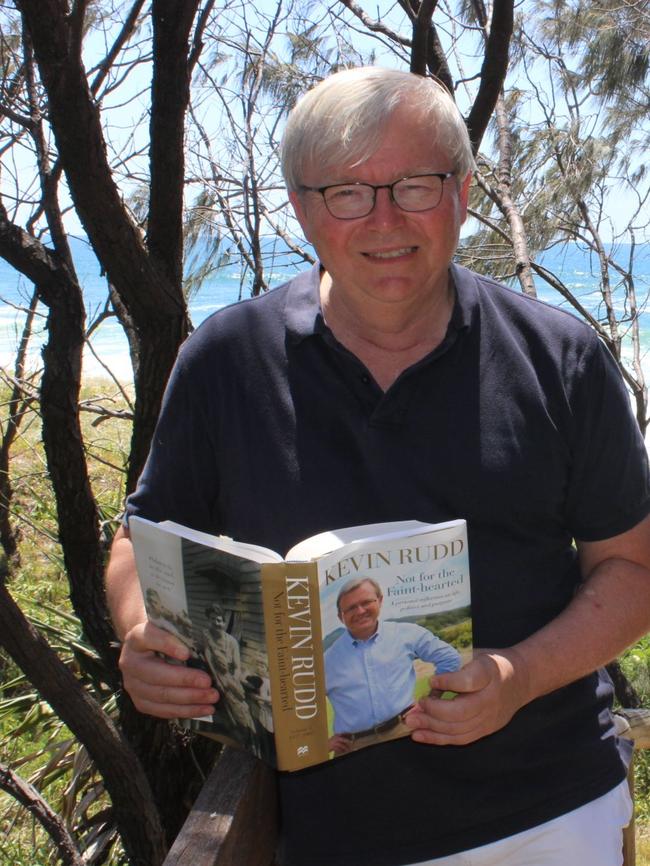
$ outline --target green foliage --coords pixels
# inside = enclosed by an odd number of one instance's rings
[[[650,708],[650,635],[647,635],[625,652],[621,659],[621,667],[624,673],[634,687],[640,698],[643,706]]]
[[[442,628],[437,635],[443,640],[459,649],[468,648],[472,646],[472,626],[470,618],[462,621],[462,622]]]
[[[650,635],[647,635],[624,653],[620,661],[623,672],[633,686],[639,696],[643,707],[650,708]],[[634,761],[635,773],[635,793],[636,815],[637,821],[642,825],[650,825],[650,750],[640,750],[635,755]],[[648,850],[648,862],[650,862],[650,850]]]
[[[123,860],[111,816],[110,802],[88,754],[47,703],[43,701],[11,660],[0,650],[0,753],[4,762],[25,781],[32,783],[62,820],[92,864],[103,862],[115,866]],[[20,562],[14,563],[7,586],[32,625],[38,629],[79,681],[111,716],[116,712],[114,693],[107,687],[102,663],[92,646],[85,640],[79,621],[70,609],[69,588],[56,535],[56,509],[42,454],[39,420],[35,405],[12,451],[12,469],[14,481],[13,524],[20,528]],[[130,422],[100,412],[128,408],[127,400],[108,381],[85,384],[82,395],[84,410],[82,415],[91,481],[104,520],[114,521],[123,501],[123,471],[130,442]],[[51,866],[56,860],[52,843],[38,822],[7,794],[0,792],[0,862],[20,866]]]
[[[86,751],[14,666],[5,662],[0,692],[0,752],[13,771],[36,788],[62,820],[82,851],[99,861],[108,856],[107,863],[117,864],[121,855],[115,828],[112,823],[110,803],[105,793],[102,781]],[[51,646],[75,673],[77,678],[110,714],[115,714],[115,696],[105,685],[100,661],[92,647],[83,639],[79,622],[67,611],[48,605],[35,605],[32,599],[18,595],[17,600],[33,625],[46,636]],[[0,794],[0,836],[7,840],[4,848],[0,845],[0,853],[15,859],[5,861],[14,864],[40,862],[47,864],[54,862],[51,843],[43,830],[23,807],[19,806],[6,794]],[[34,862],[33,856],[43,858]]]
[[[472,629],[469,606],[422,617],[413,617],[412,621],[423,627],[428,629],[431,633],[456,647],[458,649],[468,648],[472,646]]]
[[[580,56],[580,74],[583,80],[591,82],[595,92],[607,100],[614,100],[621,106],[629,100],[630,92],[639,87],[643,88],[650,69],[650,25],[645,4],[620,3],[615,0],[605,0],[596,4],[582,0],[563,2],[561,17],[546,19],[546,31],[550,37],[566,42]]]
[[[231,263],[233,255],[229,249],[224,249],[221,230],[213,218],[213,213],[220,208],[214,192],[205,186],[198,193],[192,205],[186,212],[184,227],[184,294],[188,301],[193,297],[207,279],[214,276],[222,268]]]

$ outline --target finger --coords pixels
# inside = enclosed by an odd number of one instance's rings
[[[431,677],[430,682],[431,688],[440,692],[451,691],[461,693],[466,693],[478,691],[486,687],[491,681],[493,674],[492,668],[493,664],[488,657],[479,657],[458,671],[438,674]]]
[[[410,727],[429,726],[434,723],[438,725],[445,723],[453,724],[466,722],[477,717],[484,711],[484,693],[454,694],[453,699],[444,699],[444,692],[440,694],[434,694],[420,699],[413,709],[404,719]]]
[[[135,653],[124,647],[120,659],[120,665],[124,687],[136,706],[140,711],[166,718],[177,716],[185,718],[196,714],[195,710],[189,707],[199,704],[203,707],[214,704],[219,698],[218,692],[213,686],[210,676],[205,672],[179,664],[171,664],[149,653]],[[160,689],[176,689],[173,701],[169,696],[172,692],[162,695]],[[163,706],[152,708],[154,704]],[[159,688],[157,693],[151,690]],[[171,704],[178,705],[172,709]]]
[[[438,744],[453,742],[469,742],[476,738],[479,731],[481,736],[487,733],[487,719],[485,703],[481,695],[459,695],[451,701],[436,697],[421,699],[414,709],[405,719],[407,726],[414,732],[423,732],[427,735],[419,734],[415,739],[422,742],[434,742]]]
[[[422,729],[418,729],[412,732],[411,739],[416,742],[433,745],[453,745],[462,746],[476,741],[487,735],[490,731],[481,727],[472,727],[467,730],[461,731],[457,731],[452,733]]]
[[[137,680],[156,685],[164,685],[208,690],[212,688],[212,681],[210,676],[207,672],[181,664],[175,664],[151,654],[130,653],[124,652],[120,659],[120,666],[125,680]]]
[[[213,715],[215,711],[215,707],[210,704],[185,704],[181,705],[171,704],[163,704],[143,699],[132,700],[137,710],[141,713],[165,720],[199,718]]]
[[[126,635],[125,642],[136,652],[157,652],[184,662],[190,657],[190,652],[187,646],[175,636],[148,621],[137,626]]]
[[[402,715],[403,721],[407,721],[411,715],[418,712],[419,706],[417,702],[405,712]]]
[[[439,698],[430,698],[422,699],[415,709],[405,721],[412,731],[424,732],[427,736],[420,741],[431,741],[430,736],[436,737],[435,742],[449,741],[472,740],[480,733],[483,737],[488,731],[488,727],[494,714],[490,712],[483,699],[473,695],[459,696],[452,701],[446,701]],[[462,699],[458,706],[451,708],[449,704],[454,704]]]
[[[132,698],[137,709],[145,713],[163,718],[189,718],[196,716],[212,715],[215,711],[215,704],[218,700],[219,696],[215,690],[211,690],[206,698],[206,691],[200,689],[182,688],[166,685],[155,685],[140,682],[133,689]]]

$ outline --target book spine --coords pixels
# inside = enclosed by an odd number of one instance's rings
[[[265,628],[268,651],[272,706],[277,756],[277,765],[279,770],[296,770],[326,761],[328,757],[328,728],[317,567],[316,563],[281,563],[264,565],[262,582]]]

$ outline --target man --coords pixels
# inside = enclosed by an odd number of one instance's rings
[[[380,623],[383,594],[379,583],[372,578],[363,577],[345,581],[337,596],[337,615],[347,629],[325,653],[326,692],[334,710],[334,735],[329,739],[330,750],[339,755],[411,733],[405,721],[407,712],[413,707],[416,675],[413,663],[415,659],[433,663],[437,674],[459,670],[461,664],[460,655],[455,649],[432,634],[429,630],[413,623],[387,621]]]
[[[279,775],[283,820],[282,866],[392,866],[427,863],[514,866],[620,863],[621,828],[629,818],[624,745],[616,739],[610,711],[613,689],[601,667],[648,630],[650,623],[650,497],[646,456],[620,376],[610,356],[591,330],[571,316],[451,264],[466,211],[472,161],[467,131],[451,99],[435,82],[406,73],[369,68],[336,73],[301,99],[288,119],[283,142],[283,170],[294,210],[321,263],[266,296],[222,310],[197,329],[178,356],[145,472],[127,510],[156,520],[171,519],[284,551],[301,538],[332,527],[413,518],[431,522],[465,517],[468,527],[475,645],[486,649],[460,671],[433,676],[433,688],[458,692],[455,700],[423,699],[407,719],[413,734],[295,774]],[[186,656],[182,646],[146,623],[126,530],[119,530],[106,583],[113,616],[123,644],[121,662],[125,685],[140,710],[162,717],[201,714],[219,697],[199,673],[163,663],[154,651]]]
[[[252,745],[256,734],[254,722],[247,704],[243,684],[243,676],[241,668],[239,644],[235,638],[226,631],[224,614],[222,608],[214,602],[205,611],[209,626],[203,631],[203,653],[212,676],[214,685],[219,690],[221,698],[216,708],[215,721],[226,721],[229,735],[245,745]]]

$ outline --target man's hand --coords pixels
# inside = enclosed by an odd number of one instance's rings
[[[188,648],[179,640],[167,632],[147,621],[138,624],[128,631],[123,642],[119,664],[123,678],[124,687],[140,712],[165,719],[210,716],[214,713],[214,705],[220,694],[211,686],[211,678],[206,672],[188,667],[184,663],[190,655]],[[158,654],[164,655],[169,661],[162,658]]]
[[[432,694],[428,697],[421,699],[414,709],[407,714],[404,721],[413,731],[413,741],[439,745],[466,745],[498,730],[506,725],[518,709],[529,701],[525,666],[515,650],[504,650],[478,655],[473,661],[457,672],[441,674],[431,678]],[[458,693],[453,699],[443,699],[441,695],[449,691]]]
[[[338,756],[345,754],[351,751],[353,744],[352,738],[347,737],[343,734],[336,734],[328,739],[328,750]]]

